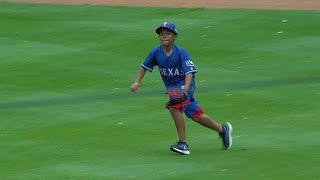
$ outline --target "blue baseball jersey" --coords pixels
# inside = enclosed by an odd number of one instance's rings
[[[145,69],[151,72],[153,71],[154,66],[158,66],[161,77],[165,86],[168,90],[174,88],[179,88],[183,89],[185,84],[185,76],[191,73],[193,74],[196,73],[196,69],[194,65],[188,52],[183,48],[177,45],[174,45],[173,51],[171,55],[167,56],[163,50],[162,45],[159,45],[150,52],[145,60],[141,66]],[[192,99],[195,88],[195,78],[193,78],[190,88],[189,94]]]

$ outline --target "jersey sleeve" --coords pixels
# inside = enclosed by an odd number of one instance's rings
[[[183,71],[185,75],[189,74],[190,73],[196,73],[196,69],[194,64],[193,63],[191,58],[188,52],[187,52],[183,49],[181,49],[182,66]]]
[[[155,54],[157,50],[156,48],[152,50],[148,55],[145,60],[141,65],[141,67],[149,71],[150,72],[154,71],[153,70],[153,67],[157,65],[156,61]]]

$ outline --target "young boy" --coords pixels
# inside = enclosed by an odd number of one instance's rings
[[[163,22],[156,30],[156,32],[159,36],[161,44],[153,49],[149,54],[139,69],[135,81],[131,86],[131,91],[135,92],[139,90],[143,78],[147,70],[152,72],[154,66],[158,66],[162,79],[167,90],[177,88],[181,89],[186,93],[188,102],[187,104],[182,104],[179,108],[175,107],[167,107],[174,121],[178,135],[179,141],[170,147],[170,150],[174,152],[187,155],[190,154],[189,147],[186,141],[185,125],[183,113],[189,118],[198,123],[219,133],[226,151],[232,146],[232,127],[230,123],[226,123],[222,125],[213,120],[213,119],[204,113],[199,103],[194,97],[195,87],[195,77],[196,69],[187,51],[174,43],[177,38],[178,32],[176,27],[173,23],[167,22]]]

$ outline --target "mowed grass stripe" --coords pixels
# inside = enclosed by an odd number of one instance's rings
[[[113,101],[119,99],[126,99],[131,98],[139,95],[142,99],[145,96],[162,96],[163,92],[156,89],[152,89],[141,93],[135,94],[130,93],[126,92],[117,91],[117,89],[114,89],[113,92],[104,94],[94,94],[82,96],[57,97],[42,99],[34,100],[36,99],[10,102],[0,103],[0,109],[23,108],[38,106],[56,105],[73,104],[85,103],[99,101],[111,100]],[[320,82],[320,77],[307,77],[309,78],[290,79],[276,80],[272,80],[258,81],[237,83],[223,84],[218,84],[211,86],[207,86],[203,87],[196,92],[208,92],[231,91],[244,89],[257,88],[267,88],[277,86],[283,86],[299,84],[309,84],[316,83],[316,84]]]

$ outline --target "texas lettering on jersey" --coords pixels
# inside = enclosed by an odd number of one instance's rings
[[[178,68],[172,69],[174,68],[159,68],[160,74],[164,76],[183,76],[184,74],[183,70],[181,69],[179,70]]]

